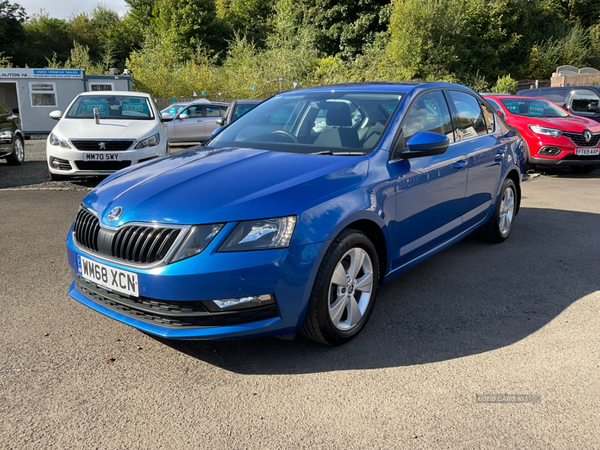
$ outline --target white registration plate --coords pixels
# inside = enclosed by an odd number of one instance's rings
[[[93,261],[80,255],[77,255],[78,274],[89,281],[98,285],[108,290],[113,291],[132,296],[139,296],[138,274],[122,270]]]
[[[88,153],[83,153],[83,161],[122,161],[122,154],[120,153],[93,152],[92,152]]]
[[[600,153],[600,149],[598,148],[577,148],[575,153],[576,155],[587,156],[599,155]]]

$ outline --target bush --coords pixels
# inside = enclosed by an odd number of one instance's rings
[[[518,82],[516,80],[512,79],[510,75],[507,75],[503,77],[498,77],[496,85],[492,87],[491,92],[496,93],[500,93],[515,94],[518,86]]]

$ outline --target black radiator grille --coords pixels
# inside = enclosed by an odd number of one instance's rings
[[[98,251],[98,237],[100,230],[99,222],[98,218],[89,212],[81,208],[77,215],[74,224],[74,232],[75,238],[79,244],[91,250]]]
[[[567,137],[576,145],[580,147],[593,147],[597,146],[600,141],[600,134],[592,134],[591,140],[587,143],[582,133],[564,132],[563,131],[563,135]]]
[[[113,236],[111,248],[111,252],[113,257],[124,260],[139,263],[153,263],[162,260],[166,255],[181,232],[181,229],[176,229],[142,226],[129,226],[120,230]]]
[[[99,253],[121,260],[139,264],[152,264],[163,260],[169,253],[175,243],[183,232],[183,228],[174,228],[140,225],[127,225],[117,230],[101,228],[97,217],[88,210],[81,208],[75,219],[73,231],[76,242],[81,246]]]
[[[74,145],[76,149],[84,151],[120,151],[127,150],[133,144],[134,140],[71,140],[71,143]],[[102,143],[104,145],[99,145]]]
[[[79,170],[112,170],[114,171],[122,169],[131,165],[131,161],[73,161]]]

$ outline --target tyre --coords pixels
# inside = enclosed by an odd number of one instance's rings
[[[20,165],[25,161],[24,144],[22,138],[16,137],[12,145],[12,152],[6,159],[9,165]]]
[[[69,179],[69,176],[57,174],[51,173],[53,172],[48,171],[50,179],[53,181],[64,181]]]
[[[494,212],[490,220],[479,228],[476,233],[482,240],[493,243],[498,243],[502,242],[508,238],[512,229],[514,217],[517,210],[517,190],[514,182],[508,177],[504,182],[496,203]]]
[[[573,172],[580,174],[585,174],[593,172],[595,170],[595,166],[593,165],[571,165],[570,167]]]
[[[304,322],[300,331],[303,335],[318,342],[329,345],[340,345],[354,338],[364,327],[372,311],[375,302],[379,280],[379,262],[377,253],[371,241],[360,231],[349,229],[341,233],[333,242],[327,251],[320,266],[316,277]]]

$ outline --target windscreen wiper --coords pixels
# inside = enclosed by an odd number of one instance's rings
[[[344,156],[355,156],[364,155],[367,153],[363,152],[334,152],[327,150],[328,151],[323,151],[312,153],[309,154],[316,155],[325,155]]]

